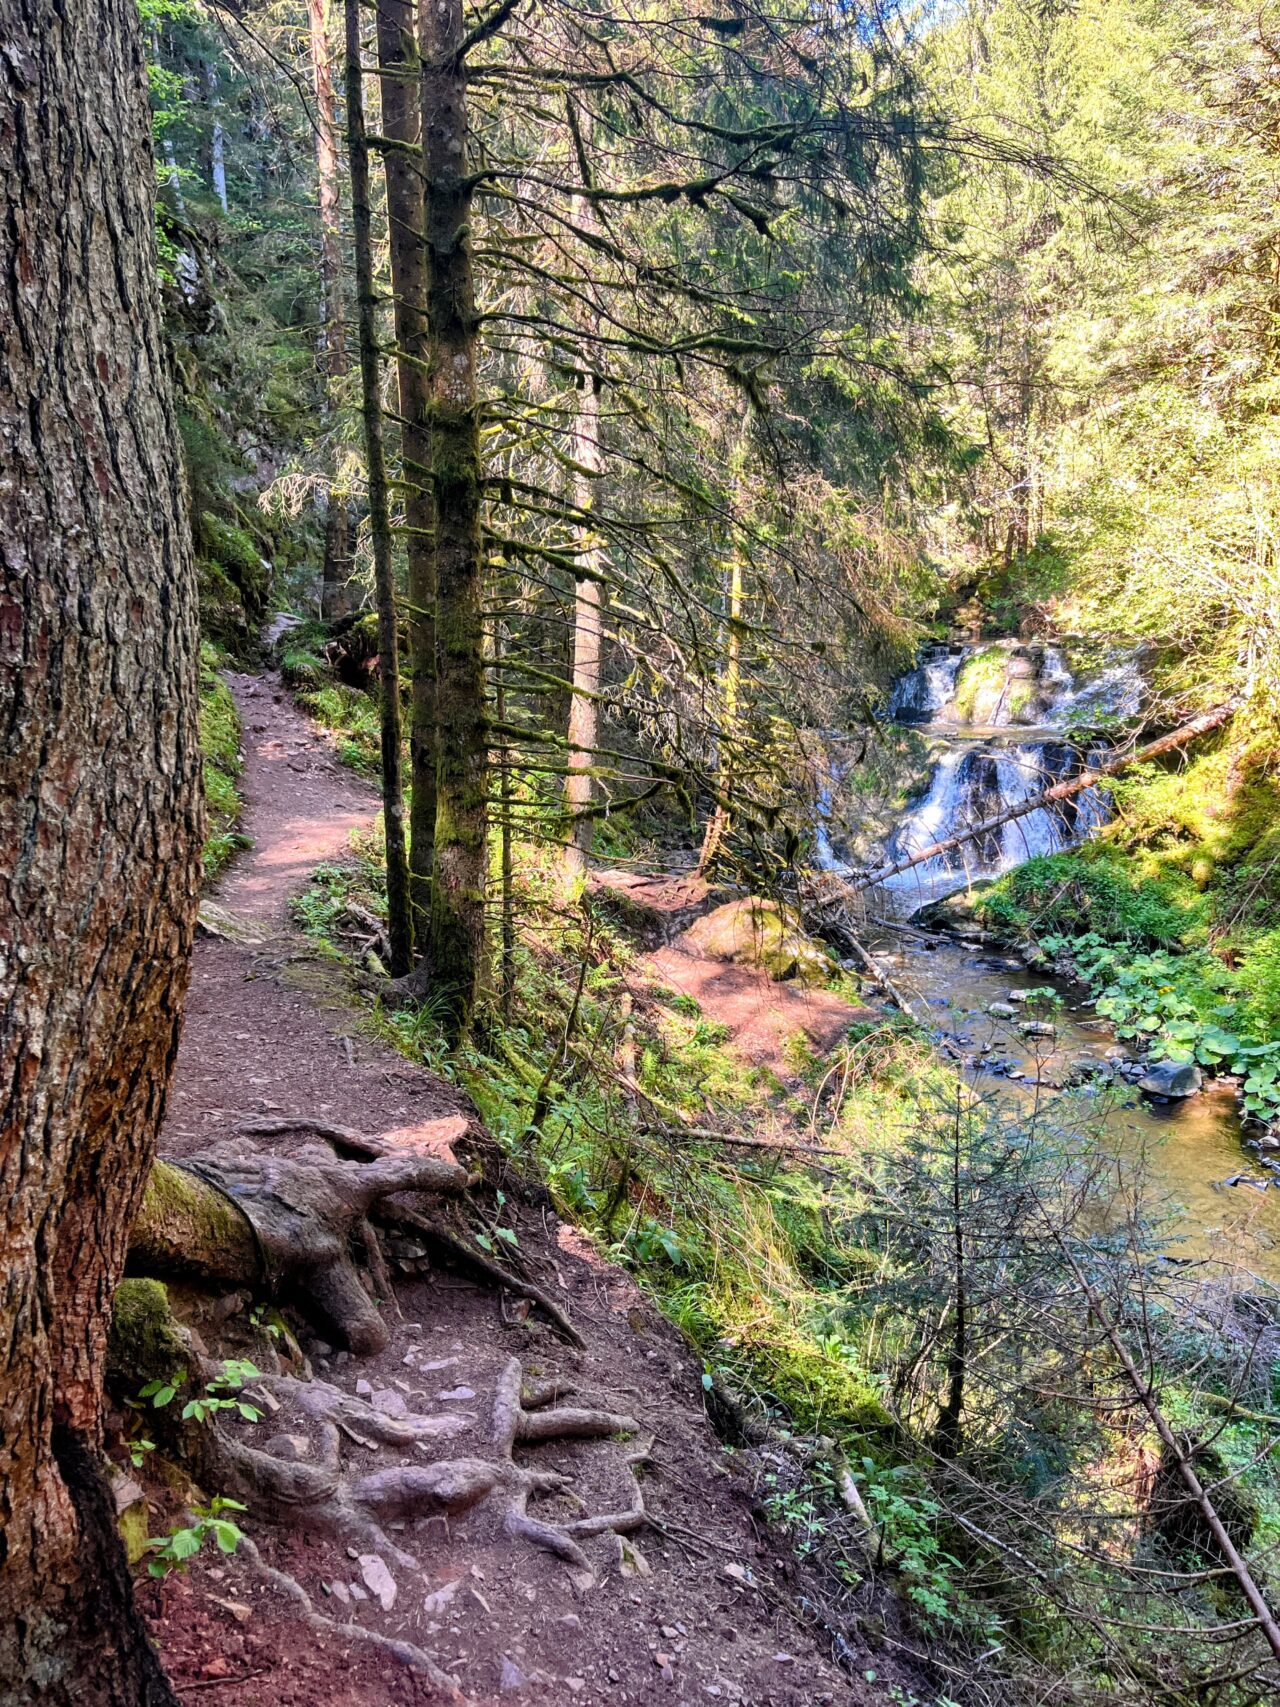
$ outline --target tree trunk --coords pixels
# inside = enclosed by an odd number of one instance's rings
[[[419,57],[412,0],[380,0],[376,9],[378,57],[382,75],[382,133],[393,146],[383,152],[398,376],[408,591],[407,597],[411,667],[410,762],[410,877],[416,942],[421,946],[428,943],[436,814],[437,733],[436,728],[436,578],[433,501],[430,480],[430,344],[427,309],[427,274]]]
[[[743,582],[741,557],[736,551],[730,563],[727,618],[728,638],[722,702],[723,710],[720,736],[719,789],[721,798],[707,826],[697,868],[698,875],[704,874],[714,863],[730,824],[729,809],[724,803],[732,789],[732,760],[738,709],[741,668],[741,638],[740,634]]]
[[[430,469],[435,521],[438,767],[430,957],[449,1033],[460,1037],[470,1024],[484,957],[486,868],[488,740],[483,657],[481,475],[477,405],[476,342],[465,72],[461,51],[464,34],[462,0],[423,0],[420,12],[429,330]]]
[[[174,1701],[134,1612],[125,1562],[98,1467],[102,1380],[112,1295],[124,1264],[128,1232],[151,1163],[177,1037],[194,924],[202,825],[196,698],[196,595],[184,489],[161,331],[154,253],[152,145],[138,15],[133,0],[100,0],[56,13],[34,0],[10,0],[0,72],[0,441],[6,448],[0,468],[0,917],[0,1312],[7,1348],[0,1391],[0,1702],[128,1706]]]
[[[595,819],[590,810],[594,793],[593,771],[598,743],[603,553],[589,518],[583,525],[577,544],[580,571],[575,582],[573,688],[569,712],[565,800],[570,822],[564,864],[565,877],[572,880],[583,876],[592,845]],[[573,497],[577,507],[591,517],[603,465],[600,431],[600,394],[597,374],[585,371],[569,450],[575,467]],[[594,206],[588,197],[574,197],[573,218],[586,231],[595,236],[598,224]],[[576,114],[571,105],[570,118],[576,122],[585,160],[592,141],[591,115],[586,110]],[[595,346],[587,342],[588,361],[595,362]]]
[[[573,689],[568,722],[568,748],[565,799],[570,818],[569,835],[564,860],[565,875],[575,879],[583,874],[592,845],[594,820],[590,812],[594,791],[592,772],[598,745],[599,692],[601,681],[601,614],[603,555],[589,520],[585,525],[577,547],[582,571],[576,582],[573,675]],[[594,374],[585,375],[572,437],[571,454],[576,465],[574,495],[576,506],[590,515],[602,467],[599,389]]]
[[[326,413],[332,415],[337,406],[336,383],[347,371],[342,284],[340,210],[334,96],[329,47],[329,0],[308,0],[308,17],[315,103],[315,143],[318,187]],[[349,586],[352,567],[348,497],[338,481],[332,481],[328,490],[320,614],[328,620],[348,614],[353,604]]]
[[[346,91],[358,300],[358,326],[370,517],[373,546],[379,640],[381,767],[391,975],[405,976],[412,968],[413,933],[405,839],[401,766],[401,723],[397,616],[385,455],[372,250],[369,163],[363,106],[360,16],[357,0],[346,0]]]

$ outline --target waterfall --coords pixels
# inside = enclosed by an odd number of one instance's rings
[[[1142,673],[1133,657],[1114,659],[1082,679],[1072,669],[1063,646],[1045,642],[1000,641],[981,644],[929,646],[893,689],[889,710],[895,722],[913,727],[931,743],[928,783],[888,837],[887,861],[900,860],[1018,805],[1078,772],[1107,751],[1096,736],[1083,748],[1072,732],[1110,717],[1128,717],[1141,707]],[[999,875],[1035,856],[1055,853],[1092,835],[1109,818],[1109,799],[1102,789],[1090,789],[1051,808],[1040,807],[891,878],[883,887],[895,893],[894,911],[942,896],[973,881]],[[833,790],[839,779],[835,772],[822,790],[815,836],[817,864],[827,870],[849,870],[833,849]]]

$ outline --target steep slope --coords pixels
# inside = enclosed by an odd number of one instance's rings
[[[276,1122],[280,1130],[254,1140],[287,1151],[298,1137],[289,1115],[372,1133],[448,1119],[460,1155],[481,1160],[506,1190],[502,1213],[530,1275],[568,1311],[585,1347],[566,1344],[525,1300],[392,1247],[404,1270],[384,1308],[392,1340],[376,1358],[356,1360],[302,1333],[314,1376],[338,1390],[341,1448],[333,1436],[334,1474],[345,1488],[450,1460],[550,1473],[531,1530],[514,1518],[509,1488],[454,1513],[387,1522],[381,1547],[333,1534],[300,1506],[298,1522],[270,1523],[252,1507],[240,1520],[266,1567],[286,1572],[330,1625],[300,1622],[301,1605],[245,1551],[204,1559],[149,1591],[154,1633],[180,1690],[224,1683],[238,1705],[384,1703],[447,1699],[444,1682],[398,1662],[389,1643],[409,1643],[455,1680],[461,1699],[626,1703],[711,1700],[786,1705],[884,1699],[861,1681],[863,1669],[893,1670],[844,1644],[853,1679],[827,1659],[821,1632],[804,1626],[796,1609],[797,1563],[760,1522],[753,1492],[762,1468],[752,1453],[725,1453],[705,1416],[700,1364],[630,1282],[503,1168],[458,1091],[361,1036],[354,1015],[287,927],[287,898],[317,860],[341,858],[351,831],[373,817],[374,795],[337,765],[321,737],[270,682],[233,680],[245,727],[246,828],[254,845],[222,883],[196,956],[192,998],[162,1150],[173,1159],[241,1128]],[[271,1415],[241,1432],[310,1464],[329,1450],[315,1418]],[[538,1439],[515,1445],[495,1438],[513,1378],[528,1383],[521,1414],[536,1416]],[[614,1414],[609,1434],[555,1419],[564,1403]],[[550,1525],[576,1538],[557,1558],[533,1530]],[[244,1299],[226,1301],[230,1328]]]

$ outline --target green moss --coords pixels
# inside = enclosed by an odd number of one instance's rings
[[[112,1391],[131,1398],[143,1384],[156,1379],[167,1380],[186,1366],[190,1358],[190,1346],[185,1332],[172,1314],[166,1287],[158,1280],[137,1278],[121,1281],[113,1301],[111,1330],[108,1344],[107,1379]]]
[[[993,884],[978,897],[974,910],[990,926],[1034,938],[1050,932],[1071,937],[1093,931],[1108,941],[1160,946],[1183,945],[1203,923],[1203,907],[1198,897],[1176,882],[1142,875],[1135,863],[1107,848],[1033,858]]]
[[[246,841],[236,828],[242,805],[236,784],[241,770],[240,752],[241,726],[234,699],[218,668],[222,660],[216,649],[207,642],[201,646],[200,697],[200,727],[207,822],[204,862],[206,880],[214,879]]]
[[[362,690],[335,682],[302,695],[302,702],[317,721],[339,734],[335,753],[341,762],[368,776],[377,776],[380,770],[381,730],[379,710],[370,696]]]
[[[957,716],[961,721],[984,724],[993,720],[1005,690],[1008,660],[1005,651],[999,647],[987,647],[966,659],[957,677],[953,699]]]

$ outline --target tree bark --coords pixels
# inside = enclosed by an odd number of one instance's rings
[[[308,0],[308,19],[315,102],[315,135],[320,237],[320,272],[322,293],[326,414],[332,415],[337,408],[336,383],[348,372],[342,289],[341,228],[334,95],[329,46],[329,0]],[[337,480],[330,482],[326,504],[326,526],[322,576],[321,615],[331,620],[348,614],[353,605],[349,584],[352,568],[348,498]]]
[[[412,0],[379,0],[376,8],[378,60],[381,69],[382,131],[389,144],[384,159],[398,380],[407,570],[408,631],[411,666],[410,765],[410,877],[416,942],[423,947],[429,938],[436,813],[437,734],[436,725],[436,574],[431,480],[428,293],[421,113],[420,62]]]
[[[472,187],[469,178],[462,0],[422,0],[419,16],[422,75],[429,335],[430,469],[435,521],[438,755],[434,869],[431,902],[430,959],[448,1032],[459,1037],[468,1029],[484,960],[487,845],[488,722],[485,701],[482,594],[484,559],[480,517],[481,471],[477,407],[476,326],[471,234]]]
[[[594,818],[590,811],[594,794],[593,771],[598,743],[599,695],[601,680],[601,615],[603,555],[589,520],[584,526],[577,547],[582,572],[576,580],[573,675],[573,688],[568,721],[568,748],[565,799],[570,818],[570,832],[564,858],[565,876],[576,879],[584,873],[593,842]],[[586,374],[572,436],[571,455],[577,467],[574,479],[575,506],[590,515],[602,467],[599,389],[595,375]]]
[[[401,774],[401,724],[397,614],[384,440],[372,251],[369,158],[363,106],[360,16],[357,0],[345,0],[347,114],[358,298],[358,327],[370,518],[373,546],[379,642],[381,765],[391,975],[404,977],[412,968],[413,936]]]
[[[98,1468],[102,1380],[111,1302],[154,1148],[176,1045],[194,925],[202,826],[196,699],[196,595],[184,489],[162,337],[154,252],[154,165],[138,14],[132,0],[101,0],[56,12],[35,0],[10,0],[0,66],[0,444],[0,874],[0,1312],[7,1351],[0,1387],[0,1702],[136,1705],[174,1701],[133,1610],[129,1580]]]
[[[571,881],[582,877],[592,848],[595,818],[590,810],[594,793],[593,768],[598,747],[603,553],[590,518],[583,525],[577,544],[580,571],[575,582],[573,684],[569,713],[565,802],[570,822],[564,858],[564,875]],[[576,507],[591,518],[603,466],[600,430],[600,388],[596,372],[584,372],[569,452],[575,465],[573,497]],[[594,206],[588,197],[573,198],[573,219],[586,231],[595,236],[598,223]],[[585,111],[575,115],[571,106],[570,117],[576,120],[585,160],[592,141],[591,115]],[[594,344],[586,344],[589,366],[597,358]]]
[[[727,654],[723,688],[723,712],[720,736],[720,794],[722,802],[730,796],[733,784],[732,763],[741,675],[741,618],[743,587],[742,557],[735,552],[730,564],[727,609]],[[728,807],[721,803],[716,806],[706,829],[696,872],[700,877],[712,867],[731,823]]]

